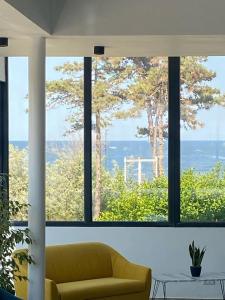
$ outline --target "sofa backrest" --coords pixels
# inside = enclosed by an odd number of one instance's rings
[[[46,278],[53,280],[57,283],[71,282],[75,281],[92,279],[97,278],[101,278],[108,277],[112,276],[112,267],[110,249],[108,246],[100,243],[82,243],[78,244],[74,244],[51,246],[46,247]]]

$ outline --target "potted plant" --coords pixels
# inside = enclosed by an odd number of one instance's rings
[[[190,266],[191,273],[193,277],[199,277],[201,273],[201,264],[206,250],[205,246],[201,251],[199,247],[196,247],[194,241],[189,245],[189,252],[192,262],[192,266]]]
[[[32,242],[29,229],[20,229],[12,227],[12,221],[19,212],[25,208],[27,209],[28,205],[26,204],[22,204],[17,201],[8,201],[8,195],[6,187],[7,185],[7,177],[0,174],[0,288],[12,294],[15,294],[14,285],[14,280],[27,280],[26,276],[20,276],[18,272],[21,264],[25,261],[30,264],[34,262],[30,255],[25,251],[18,254],[12,255],[15,249],[17,244],[31,244]]]

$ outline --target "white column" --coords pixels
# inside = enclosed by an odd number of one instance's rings
[[[138,157],[138,184],[141,184],[142,180],[142,166],[141,157]]]
[[[29,57],[29,203],[28,226],[31,232],[34,243],[29,247],[29,251],[35,260],[35,264],[29,266],[29,279],[28,300],[44,300],[44,289],[45,267],[45,38],[34,38],[32,41],[32,46],[31,53]]]
[[[124,180],[126,183],[127,179],[127,160],[125,156],[124,158]]]
[[[5,57],[0,57],[0,82],[3,81],[1,82],[5,82]]]

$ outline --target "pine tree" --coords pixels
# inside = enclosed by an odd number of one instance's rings
[[[168,59],[165,57],[141,57],[137,58],[131,57],[126,59],[126,63],[129,67],[130,77],[132,73],[133,80],[129,82],[125,91],[125,96],[127,100],[131,101],[132,105],[130,109],[125,112],[118,113],[117,117],[124,118],[137,117],[144,113],[146,116],[147,123],[145,127],[137,128],[137,135],[142,137],[147,135],[151,148],[151,153],[154,160],[154,176],[162,176],[164,172],[163,162],[164,158],[164,143],[168,136]],[[181,125],[187,129],[196,129],[205,125],[198,119],[197,115],[199,110],[206,110],[217,104],[224,105],[224,96],[220,94],[219,89],[213,88],[209,83],[216,77],[216,73],[208,69],[205,63],[208,59],[205,57],[183,57],[181,61]]]
[[[102,184],[101,179],[102,157],[101,159],[102,147],[102,129],[110,125],[112,120],[116,119],[136,118],[144,114],[146,115],[146,126],[141,128],[137,128],[137,135],[142,137],[147,135],[150,145],[151,155],[154,160],[153,176],[160,176],[164,174],[164,169],[163,165],[165,140],[168,138],[168,59],[165,57],[143,57],[109,58],[97,57],[93,59],[93,70],[92,74],[93,82],[93,97],[92,101],[93,123],[93,130],[95,130],[94,148],[95,178],[94,218],[98,218],[101,208],[102,201],[101,196]],[[205,110],[210,108],[214,105],[224,105],[224,97],[218,89],[211,87],[210,82],[215,78],[216,73],[208,69],[205,63],[208,59],[205,57],[183,57],[181,65],[181,123],[184,128],[189,129],[195,129],[205,125],[198,118],[197,114],[199,110]],[[48,82],[47,85],[48,104],[50,108],[59,105],[64,105],[69,108],[70,114],[67,120],[70,124],[70,133],[83,129],[83,107],[84,103],[83,94],[83,63],[80,59],[73,62],[64,64],[55,69],[63,75],[61,79]],[[122,104],[129,103],[124,110]]]
[[[116,117],[116,111],[119,110],[124,99],[123,95],[120,91],[123,83],[124,61],[117,58],[101,58],[95,57],[92,66],[93,72],[92,76],[93,84],[92,102],[93,124],[93,129],[95,132],[95,136],[93,148],[95,155],[94,159],[95,167],[95,184],[94,207],[94,216],[95,220],[99,216],[101,208],[101,191],[102,187],[101,180],[101,166],[102,160],[101,156],[102,150],[102,129],[110,125],[112,120]],[[70,114],[67,120],[70,124],[70,129],[69,133],[83,129],[84,123],[83,106],[84,108],[83,89],[83,61],[76,60],[72,63],[66,63],[62,66],[56,67],[56,70],[64,76],[60,79],[51,81],[47,83],[47,89],[48,105],[50,108],[64,105],[70,110]]]

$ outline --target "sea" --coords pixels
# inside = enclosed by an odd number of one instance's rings
[[[148,141],[139,141],[135,140],[127,141],[118,141],[107,141],[102,144],[102,150],[103,164],[108,171],[112,171],[117,167],[123,170],[126,168],[128,172],[132,173],[132,176],[137,177],[138,167],[137,157],[141,159],[141,172],[143,177],[151,177],[153,170],[153,163],[147,160],[152,158],[151,149]],[[209,141],[181,141],[181,170],[192,168],[199,172],[206,172],[210,170],[219,162],[225,165],[225,141],[215,141],[211,140]],[[57,159],[61,151],[65,152],[70,151],[74,147],[74,143],[69,141],[46,141],[46,159],[49,164],[54,163]],[[164,148],[164,172],[167,173],[168,169],[168,143],[165,141]],[[27,141],[11,141],[10,143],[20,149],[24,149],[28,147]],[[125,163],[125,159],[129,160],[134,162]]]

